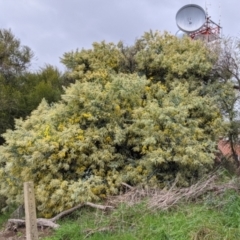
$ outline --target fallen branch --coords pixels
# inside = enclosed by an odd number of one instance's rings
[[[85,202],[87,203],[80,204],[70,209],[64,211],[60,213],[54,217],[50,219],[49,220],[54,222],[58,220],[64,216],[68,215],[78,209],[85,206],[89,206],[97,209],[104,210],[104,211],[108,209],[112,209],[114,207],[110,206],[107,206],[95,204],[90,202]]]
[[[16,231],[18,228],[25,227],[25,220],[21,219],[9,219],[8,222],[7,226],[7,230],[11,230]],[[37,223],[38,227],[49,227],[53,229],[57,229],[59,226],[59,224],[57,224],[48,219],[40,218],[38,220],[37,218]]]
[[[120,184],[131,190],[135,188],[126,183],[123,182]]]
[[[53,229],[55,229],[59,228],[60,225],[55,223],[56,221],[65,216],[75,211],[76,210],[85,206],[89,206],[97,209],[104,210],[110,209],[114,208],[111,206],[107,206],[95,204],[88,202],[87,202],[83,204],[80,204],[72,208],[67,210],[60,213],[54,217],[50,219],[40,218],[37,219],[37,225],[40,227],[49,227]],[[21,227],[25,227],[25,220],[21,219],[10,219],[8,220],[7,229],[10,230],[16,230],[16,229]]]

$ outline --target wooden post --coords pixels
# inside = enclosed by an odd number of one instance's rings
[[[37,240],[38,238],[37,222],[36,217],[36,209],[34,191],[34,187],[33,182],[25,182],[24,185],[24,194],[25,210],[25,214],[26,232],[26,239],[29,240]]]

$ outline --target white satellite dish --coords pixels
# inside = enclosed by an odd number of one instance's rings
[[[175,35],[177,38],[181,39],[185,37],[185,36],[189,36],[188,35],[187,33],[182,31],[183,30],[178,30]]]
[[[184,32],[190,33],[198,30],[205,24],[206,20],[206,14],[203,8],[195,4],[189,4],[184,6],[180,9],[179,10],[176,15],[176,21],[178,28]]]

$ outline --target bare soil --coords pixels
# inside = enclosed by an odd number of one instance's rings
[[[26,240],[26,229],[24,228],[19,228],[15,231],[11,230],[1,231],[0,234],[0,240]],[[53,230],[48,228],[43,228],[45,229],[40,228],[38,229],[38,233],[39,239],[40,239],[44,237],[50,236],[52,234]]]

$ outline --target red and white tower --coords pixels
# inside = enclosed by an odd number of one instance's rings
[[[187,35],[193,39],[200,39],[209,42],[216,40],[220,38],[221,38],[221,29],[222,29],[220,25],[211,20],[211,17],[207,14],[203,8],[195,4],[189,4],[184,6],[180,9],[179,10],[176,15],[176,22],[179,29],[178,33],[177,31],[177,36],[182,37],[180,36]]]

